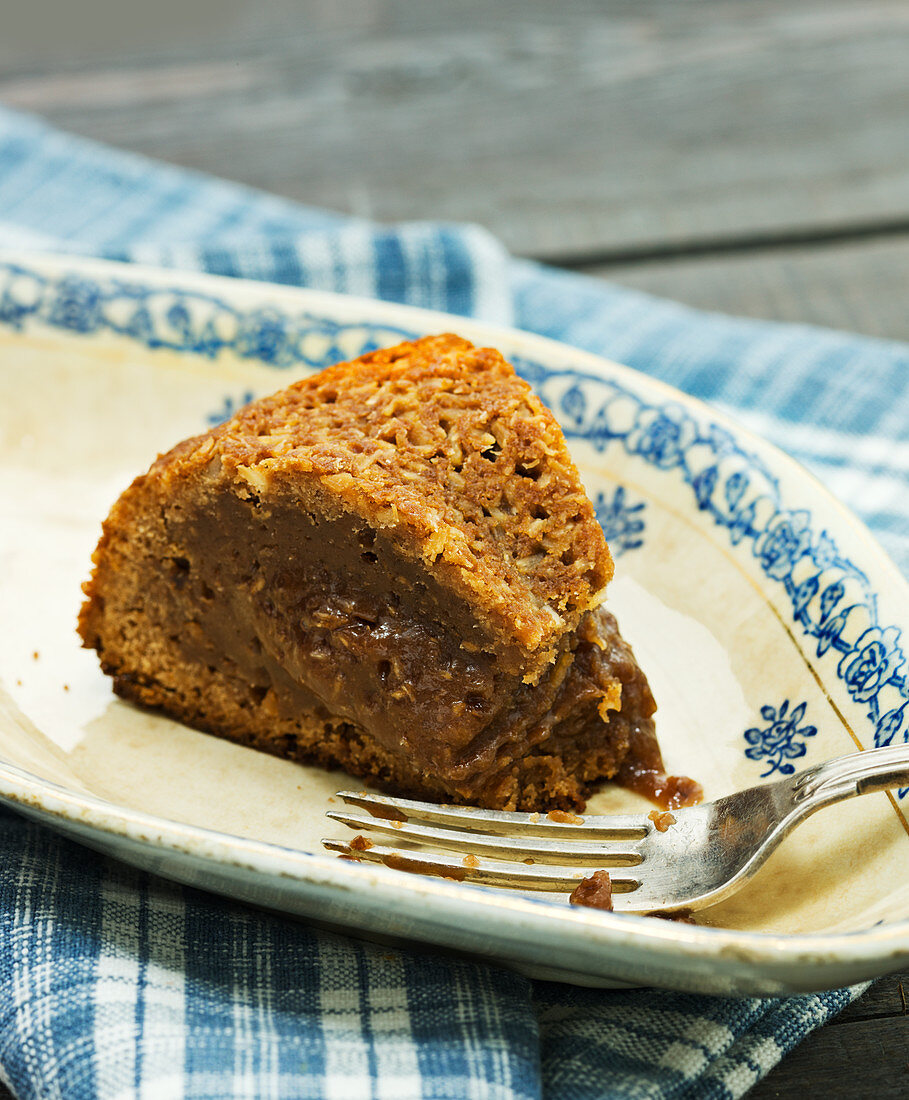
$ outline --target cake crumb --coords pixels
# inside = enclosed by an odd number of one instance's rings
[[[463,857],[462,863],[467,867],[473,869],[479,867],[480,863],[478,857],[472,854],[468,854]]]
[[[39,651],[35,650],[32,654],[32,659],[36,661],[39,660],[40,655]]]
[[[566,811],[556,809],[548,812],[546,816],[552,822],[563,824],[574,824],[576,825],[583,824],[584,818],[573,813]]]
[[[612,886],[609,873],[605,870],[597,870],[591,875],[581,880],[569,897],[569,901],[571,905],[590,907],[608,911],[613,911],[612,896]]]
[[[667,831],[670,826],[676,824],[676,819],[671,812],[654,809],[648,814],[648,818],[653,822],[657,831],[663,832]]]
[[[373,842],[367,838],[359,834],[350,841],[350,848],[356,851],[366,851],[373,847]]]
[[[63,688],[64,692],[69,692],[70,690],[70,685],[67,683],[63,683]]]

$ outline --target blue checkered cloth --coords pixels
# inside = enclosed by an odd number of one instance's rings
[[[650,990],[602,991],[534,981],[472,962],[365,945],[158,879],[95,855],[7,812],[0,815],[0,1074],[18,1098],[292,1098],[486,1100],[741,1096],[808,1033],[848,1004],[856,990],[780,999],[715,999]],[[523,327],[612,357],[728,409],[807,464],[868,523],[904,570],[909,572],[909,386],[909,351],[901,345],[818,330],[707,315],[605,283],[514,260],[481,228],[430,224],[380,228],[115,151],[52,130],[36,119],[0,109],[0,244],[67,250],[385,298]]]

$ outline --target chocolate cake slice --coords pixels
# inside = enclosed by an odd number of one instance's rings
[[[667,803],[681,801],[687,788],[664,777],[650,717],[655,707],[647,684],[609,614],[598,608],[614,565],[556,421],[498,353],[449,335],[405,343],[325,370],[241,410],[228,422],[165,453],[121,495],[105,522],[78,627],[85,646],[95,649],[118,694],[195,727],[291,759],[340,767],[417,797],[523,810],[580,809],[593,783],[614,775]]]

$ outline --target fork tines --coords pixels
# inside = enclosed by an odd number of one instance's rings
[[[352,829],[395,838],[389,845],[359,836],[350,842],[323,840],[325,847],[351,858],[379,862],[397,869],[483,883],[527,889],[559,891],[572,890],[593,868],[632,867],[641,863],[640,842],[653,830],[653,823],[642,815],[610,817],[607,824],[594,817],[585,818],[566,813],[528,814],[439,805],[367,793],[339,792],[339,796],[349,809],[328,812],[328,816]],[[640,883],[636,877],[612,877],[615,892],[634,890]]]

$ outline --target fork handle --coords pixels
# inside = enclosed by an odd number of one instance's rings
[[[795,780],[794,791],[798,804],[808,812],[850,797],[909,785],[909,744],[873,749],[840,757],[804,771]]]

